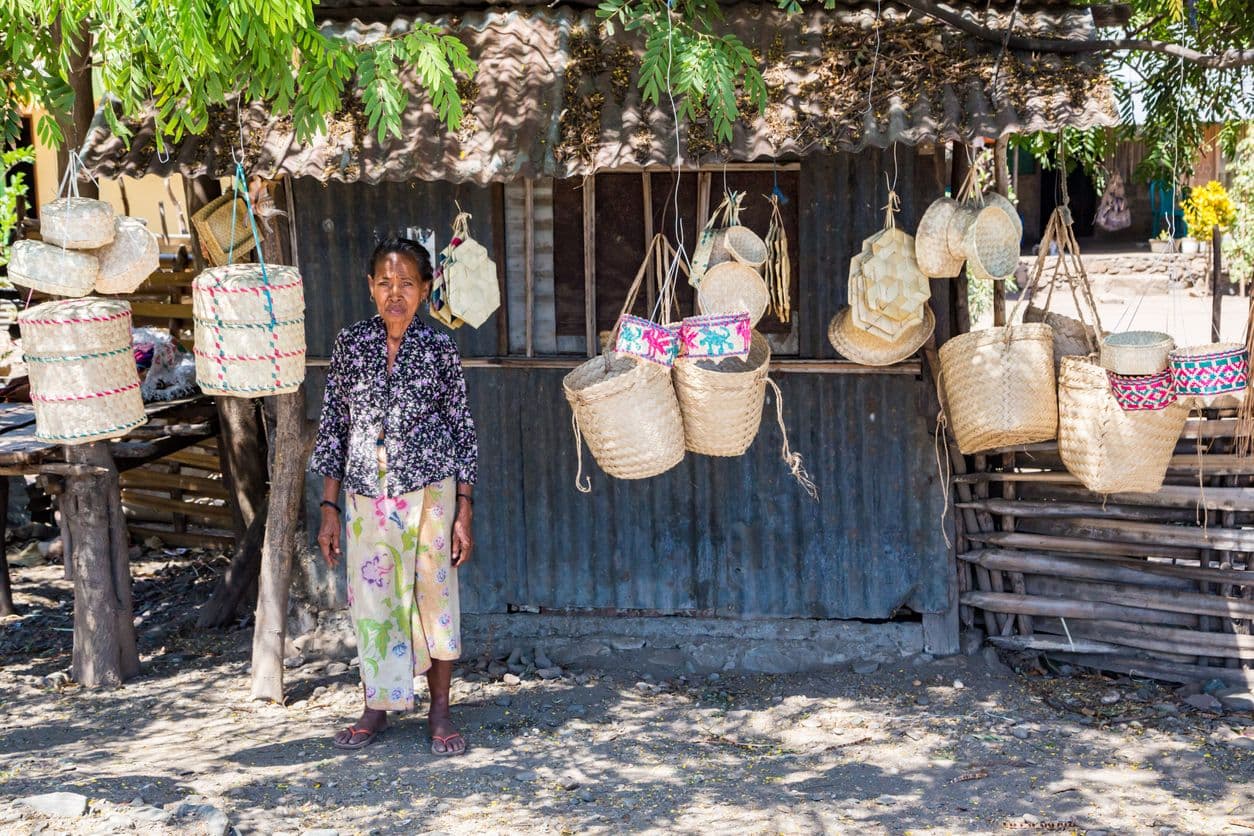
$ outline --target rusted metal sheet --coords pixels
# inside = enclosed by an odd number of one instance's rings
[[[886,2],[878,30],[875,5],[842,0],[829,9],[815,3],[792,17],[761,3],[727,6],[720,28],[739,37],[755,54],[769,93],[764,114],[740,121],[726,147],[716,141],[707,120],[686,120],[676,129],[670,108],[643,102],[636,78],[642,55],[641,39],[620,30],[613,38],[601,38],[596,11],[568,8],[496,8],[421,19],[458,35],[480,68],[462,94],[467,102],[466,121],[455,134],[443,129],[413,71],[403,73],[411,96],[401,137],[380,141],[349,113],[334,118],[331,130],[309,142],[295,142],[290,120],[277,121],[259,104],[244,110],[247,166],[251,174],[365,182],[431,180],[483,183],[549,176],[565,179],[608,168],[672,164],[679,134],[685,160],[706,164],[807,155],[815,152],[944,142],[1044,130],[1114,124],[1114,101],[1099,57],[1009,52]],[[236,113],[223,109],[205,134],[187,138],[168,156],[157,154],[153,121],[136,125],[129,147],[98,118],[82,152],[89,169],[98,176],[158,174],[230,174]],[[987,4],[982,1],[952,4],[962,13],[997,31],[1011,27],[1019,34],[1086,40],[1095,36],[1092,17],[1086,8],[1037,2]],[[327,35],[368,44],[409,30],[416,18],[380,19],[377,5],[365,22],[340,15],[323,26]]]

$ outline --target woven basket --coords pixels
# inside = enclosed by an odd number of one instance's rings
[[[1133,376],[1155,375],[1168,368],[1169,354],[1176,344],[1169,334],[1150,331],[1130,331],[1106,336],[1102,343],[1100,353],[1102,366],[1118,375]]]
[[[766,245],[762,238],[746,226],[734,225],[718,230],[715,236],[710,261],[711,266],[731,260],[759,270],[765,263],[768,253]]]
[[[968,454],[988,449],[1048,440],[1055,437],[1057,430],[1057,395],[1053,356],[1053,331],[1048,325],[1032,323],[992,328],[960,335],[949,340],[940,349],[939,355],[948,422],[962,452]]]
[[[1108,371],[1111,393],[1124,411],[1163,410],[1177,401],[1170,368],[1151,375],[1123,375]]]
[[[714,266],[705,273],[698,290],[698,303],[702,314],[726,314],[747,311],[750,315],[752,325],[756,325],[764,314],[769,303],[769,289],[759,273],[749,266],[733,261]]]
[[[675,363],[674,386],[683,419],[685,444],[688,451],[702,455],[730,457],[742,455],[752,443],[758,432],[765,395],[771,352],[765,336],[754,332],[748,358],[700,359],[682,358]]]
[[[8,271],[9,279],[12,284],[56,296],[81,297],[90,292],[99,274],[99,261],[92,253],[75,250],[70,250],[35,240],[18,240],[12,246]]]
[[[1097,493],[1155,492],[1161,488],[1170,461],[1188,415],[1188,409],[1178,403],[1159,410],[1125,411],[1111,391],[1106,370],[1086,358],[1068,357],[1063,360],[1058,393],[1058,440],[1062,460],[1068,471],[1078,478],[1088,489]]]
[[[975,278],[987,280],[1004,280],[1013,274],[1019,262],[1021,233],[1003,209],[993,206],[987,206],[980,210],[966,227],[963,238],[963,247],[971,273]]]
[[[43,206],[40,211],[40,236],[46,242],[55,246],[73,249],[95,249],[105,246],[113,240],[115,232],[115,215],[111,206],[106,202],[94,199],[70,196],[56,199]]]
[[[1078,319],[1029,304],[1024,313],[1023,321],[1030,323],[1045,323],[1053,329],[1054,339],[1054,359],[1056,372],[1060,368],[1062,359],[1068,356],[1089,356],[1098,344],[1096,330]]]
[[[205,393],[243,397],[259,397],[294,392],[305,379],[304,297],[301,276],[294,267],[267,265],[264,277],[262,264],[236,264],[204,270],[193,281],[193,311],[195,324],[197,383]]]
[[[252,251],[258,245],[251,226],[248,204],[242,196],[224,194],[208,203],[192,215],[191,219],[206,259],[214,266],[225,266],[232,257],[238,260]]]
[[[1023,234],[1022,220],[1015,205],[1005,196],[995,191],[990,191],[983,195],[984,205],[1001,209],[1014,224],[1016,237],[1021,241]]]
[[[603,355],[584,362],[563,379],[563,388],[574,415],[578,442],[581,435],[601,469],[610,476],[622,479],[644,479],[660,474],[676,466],[685,456],[684,427],[669,368],[616,355]]]
[[[31,396],[36,418],[36,435],[42,441],[61,444],[78,444],[118,437],[147,422],[131,340],[131,311],[128,302],[92,298],[48,302],[30,308],[18,316],[25,356],[29,369]]]
[[[931,278],[953,278],[959,275],[965,257],[963,253],[950,251],[947,232],[948,227],[958,207],[958,203],[951,198],[944,197],[931,203],[920,220],[915,236],[915,248],[918,265],[924,274]]]
[[[1174,349],[1169,354],[1169,364],[1177,397],[1182,401],[1191,401],[1201,406],[1226,406],[1235,405],[1237,398],[1247,388],[1249,373],[1248,353],[1244,344],[1234,343],[1218,343],[1206,345]]]
[[[159,269],[160,252],[158,240],[142,220],[125,216],[116,218],[114,239],[111,244],[95,252],[99,262],[99,275],[95,283],[95,292],[105,294],[127,294],[137,290],[151,274]]]
[[[924,305],[924,319],[917,325],[911,327],[894,340],[885,339],[859,327],[854,323],[851,308],[844,308],[829,322],[828,337],[831,346],[844,357],[859,364],[871,366],[889,366],[905,360],[919,350],[935,330],[935,318],[930,308]]]

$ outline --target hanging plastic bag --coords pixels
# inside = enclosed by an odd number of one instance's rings
[[[1121,176],[1117,173],[1113,173],[1110,177],[1105,190],[1099,202],[1095,218],[1095,224],[1104,230],[1111,232],[1125,229],[1131,225],[1131,213],[1127,202],[1124,185]]]

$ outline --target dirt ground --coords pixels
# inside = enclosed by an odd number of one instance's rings
[[[249,702],[247,684],[249,624],[213,634],[195,633],[186,622],[208,593],[223,558],[209,553],[162,554],[158,550],[135,563],[143,674],[120,690],[90,693],[63,680],[69,659],[69,586],[51,564],[15,569],[17,599],[25,614],[0,625],[0,833],[275,833],[478,834],[557,833],[997,833],[1042,830],[1096,834],[1254,834],[1254,714],[1198,712],[1166,685],[1027,666],[1018,674],[991,656],[904,659],[871,671],[871,662],[808,675],[643,679],[629,670],[568,671],[548,682],[527,673],[513,686],[486,674],[487,660],[467,660],[454,682],[455,715],[471,744],[464,758],[430,755],[422,716],[403,716],[374,746],[346,754],[330,747],[331,732],[355,717],[361,703],[355,669],[312,662],[290,670],[288,707]],[[22,800],[53,791],[82,795],[60,797],[70,815],[39,813]]]

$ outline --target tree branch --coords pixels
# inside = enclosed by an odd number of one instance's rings
[[[1155,52],[1173,56],[1208,69],[1232,69],[1254,65],[1254,49],[1229,49],[1219,54],[1207,54],[1178,44],[1154,40],[1134,38],[1110,40],[1089,40],[1023,37],[983,26],[932,0],[893,0],[898,4],[938,20],[975,37],[1022,51],[1064,53],[1072,54],[1106,52]]]

